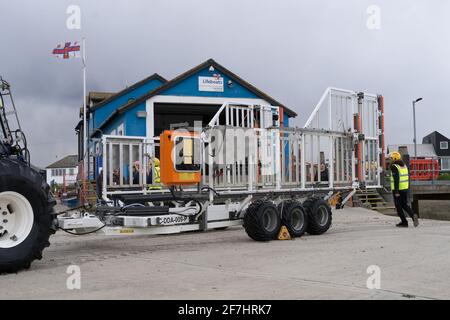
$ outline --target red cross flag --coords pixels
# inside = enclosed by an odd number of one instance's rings
[[[72,57],[77,58],[81,57],[80,56],[80,50],[81,46],[78,42],[74,42],[71,46],[71,42],[67,42],[63,45],[59,43],[55,49],[54,49],[52,53],[57,57],[65,59],[68,59]]]

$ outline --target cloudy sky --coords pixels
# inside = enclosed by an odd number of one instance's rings
[[[326,87],[333,86],[384,94],[386,109],[386,138],[388,143],[412,143],[413,126],[411,101],[419,96],[425,98],[417,107],[417,130],[419,139],[435,129],[450,137],[450,0],[369,0],[291,0],[92,0],[88,1],[64,0],[0,0],[1,41],[0,46],[0,74],[12,84],[23,127],[28,137],[33,163],[43,167],[67,154],[76,153],[77,148],[74,128],[78,120],[78,111],[82,103],[82,77],[80,60],[65,60],[53,58],[50,51],[60,42],[87,38],[88,90],[117,91],[155,72],[169,79],[212,57],[242,77],[296,111],[299,115],[294,124],[302,126]],[[81,9],[81,30],[69,30],[66,26],[68,5],[79,5]],[[379,29],[374,28],[374,17],[367,9],[374,5],[380,9]]]

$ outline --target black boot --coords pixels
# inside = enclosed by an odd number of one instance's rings
[[[397,224],[396,227],[402,227],[407,228],[408,226],[408,222],[401,222]]]

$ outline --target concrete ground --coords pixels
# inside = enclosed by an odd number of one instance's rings
[[[291,241],[276,241],[261,243],[250,240],[241,226],[222,231],[188,233],[168,236],[146,236],[123,238],[116,238],[91,235],[80,237],[72,236],[59,232],[52,238],[52,245],[44,253],[44,258],[34,263],[30,270],[16,274],[0,276],[0,299],[412,299],[450,299],[450,293],[450,256],[448,252],[450,241],[450,222],[423,220],[418,228],[399,229],[394,226],[398,219],[359,208],[350,208],[334,212],[332,228],[322,236],[307,236]],[[81,272],[81,290],[68,290],[66,285],[68,265],[79,265]],[[369,290],[365,285],[368,278],[367,268],[372,265],[380,266],[380,289]]]

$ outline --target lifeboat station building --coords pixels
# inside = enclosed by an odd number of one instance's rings
[[[134,136],[151,138],[159,136],[165,129],[170,129],[172,124],[184,123],[188,126],[194,126],[194,121],[200,121],[206,126],[224,103],[228,102],[275,106],[279,108],[279,126],[288,127],[290,118],[295,117],[296,113],[212,59],[208,60],[170,80],[164,78],[156,73],[136,83],[117,93],[99,92],[90,92],[87,98],[88,146],[89,154],[88,169],[90,179],[95,179],[102,165],[100,157],[95,157],[97,144],[102,135]],[[83,161],[83,117],[80,111],[80,120],[75,129],[78,136],[78,161]]]

